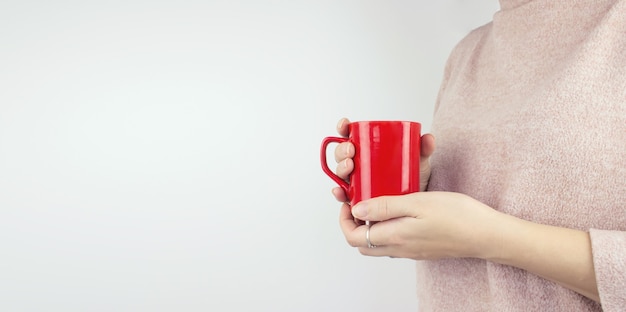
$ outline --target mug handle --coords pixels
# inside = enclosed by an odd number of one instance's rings
[[[326,154],[327,150],[328,144],[333,143],[341,143],[349,141],[349,139],[341,137],[327,137],[322,140],[320,155],[321,164],[323,171],[341,187],[346,194],[348,193],[349,184],[338,176],[328,167]]]

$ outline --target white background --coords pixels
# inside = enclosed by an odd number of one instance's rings
[[[334,184],[320,170],[319,145],[323,136],[334,135],[337,119],[407,119],[421,121],[427,132],[445,61],[455,43],[472,29],[489,21],[498,6],[497,1],[450,1],[296,0],[160,1],[0,1],[0,311],[416,311],[414,263],[408,260],[364,257],[346,244],[338,226],[338,205],[329,193]]]

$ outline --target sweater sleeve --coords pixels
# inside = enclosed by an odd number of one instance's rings
[[[626,232],[591,229],[590,233],[593,257],[597,284],[602,307],[605,312],[622,311],[626,306]]]

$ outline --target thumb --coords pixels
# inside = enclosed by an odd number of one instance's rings
[[[430,157],[434,152],[436,147],[434,135],[430,134],[424,134],[421,138],[421,144],[420,167],[420,190],[421,192],[425,191],[428,185],[430,177],[431,171],[430,161]]]
[[[366,221],[383,221],[401,217],[415,217],[410,206],[410,202],[406,195],[400,195],[398,196],[382,196],[362,201],[353,207],[352,213],[355,218]]]

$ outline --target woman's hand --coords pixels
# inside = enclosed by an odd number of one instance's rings
[[[337,162],[336,173],[341,179],[347,180],[354,168],[354,163],[352,159],[355,154],[355,148],[353,144],[349,142],[345,142],[337,145],[334,152],[335,161]],[[337,131],[340,136],[345,137],[349,137],[349,121],[346,117],[339,120],[337,127]],[[349,200],[341,187],[336,187],[331,190],[334,196],[339,202],[348,202]]]
[[[416,260],[450,258],[478,258],[519,268],[552,281],[599,302],[599,297],[594,268],[589,234],[583,231],[535,223],[499,212],[466,195],[449,192],[420,192],[398,196],[383,196],[362,201],[351,209],[347,204],[343,205],[340,215],[340,225],[347,241],[364,255],[408,258]],[[369,240],[376,248],[368,248],[366,233],[368,226],[355,222],[355,219],[377,221],[369,227]]]
[[[363,201],[351,208],[346,205],[342,206],[340,221],[341,228],[350,245],[358,248],[362,254],[372,256],[383,256],[407,258],[418,260],[465,257],[487,258],[492,250],[498,250],[498,229],[504,215],[466,195],[448,192],[422,192],[398,196],[383,196]],[[369,248],[366,239],[367,226],[355,223],[354,218],[377,222],[370,227],[370,241],[377,248]]]
[[[355,154],[355,148],[353,144],[349,142],[345,142],[337,145],[334,154],[336,163],[337,161],[336,174],[341,178],[347,180],[354,168],[354,163],[352,159]],[[431,169],[429,159],[435,149],[435,138],[430,134],[426,134],[421,137],[420,175],[420,191],[425,191],[429,180]],[[337,127],[337,132],[344,137],[349,137],[349,128],[350,120],[343,118],[339,120]],[[331,191],[336,199],[341,202],[345,202],[349,201],[346,194],[340,187],[336,187]]]

